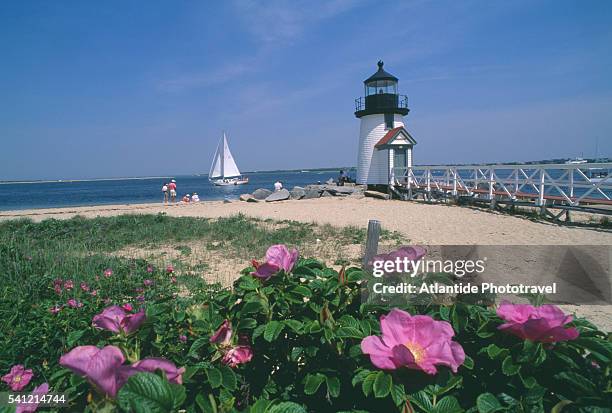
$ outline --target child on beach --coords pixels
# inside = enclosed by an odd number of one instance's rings
[[[187,194],[182,198],[182,202],[187,203],[191,202],[190,201],[190,196],[191,195]]]
[[[278,180],[274,183],[274,190],[275,192],[280,191],[283,187],[282,183]]]
[[[168,191],[168,187],[167,183],[163,183],[162,189],[163,197],[163,203],[166,204],[168,203],[169,197]]]
[[[200,200],[198,194],[194,192],[191,198],[191,202],[199,202]]]
[[[168,183],[168,189],[170,193],[171,202],[174,203],[176,202],[176,196],[177,194],[176,189],[177,187],[176,182],[173,178],[170,183],[169,185]]]

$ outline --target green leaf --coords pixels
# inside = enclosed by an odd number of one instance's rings
[[[251,318],[242,318],[238,324],[237,329],[240,330],[254,329],[257,325],[257,321],[255,319]]]
[[[266,341],[271,342],[276,339],[283,329],[285,325],[278,321],[274,320],[266,324],[265,330],[264,331],[263,336]]]
[[[372,392],[373,386],[375,381],[377,377],[377,373],[371,373],[363,380],[362,385],[362,391],[365,396],[369,396]]]
[[[342,338],[357,338],[359,339],[364,337],[362,332],[358,329],[353,327],[340,327],[336,332],[336,336]]]
[[[565,382],[570,386],[580,393],[591,395],[595,394],[595,384],[593,383],[585,377],[577,373],[573,372],[563,372],[556,375],[555,374],[555,378]]]
[[[471,370],[474,368],[474,360],[470,357],[466,355],[465,358],[463,365],[466,369]]]
[[[303,328],[303,323],[297,320],[289,319],[283,321],[284,324],[292,330],[297,333],[300,333],[302,328]]]
[[[304,393],[308,395],[312,395],[316,393],[323,382],[326,378],[323,374],[319,373],[314,374],[308,374],[305,379],[304,386]]]
[[[457,413],[464,412],[460,405],[457,399],[453,396],[446,396],[438,401],[431,413]]]
[[[260,399],[252,405],[249,410],[249,413],[265,413],[272,402],[270,400],[264,399]]]
[[[206,373],[208,380],[208,381],[212,388],[217,388],[221,386],[222,380],[222,375],[220,371],[216,368],[215,367],[211,367],[211,368],[206,369]]]
[[[310,289],[308,287],[302,286],[298,286],[291,290],[291,292],[297,294],[301,296],[308,297],[308,298],[312,297],[312,293]]]
[[[352,386],[354,387],[358,384],[364,381],[365,378],[371,373],[370,371],[366,369],[367,370],[361,370],[353,376],[352,381]]]
[[[425,391],[421,390],[421,391],[409,396],[409,400],[423,410],[428,412],[433,409],[433,405],[428,395]]]
[[[494,395],[490,393],[484,393],[479,395],[476,401],[476,405],[479,413],[492,413],[498,411],[503,407]]]
[[[399,406],[404,403],[406,399],[406,395],[405,390],[403,385],[399,384],[394,384],[391,390],[391,395],[396,406]]]
[[[71,347],[87,332],[84,330],[76,330],[78,331],[73,331],[68,334],[66,342],[67,346],[67,347]]]
[[[187,356],[190,357],[195,358],[199,358],[198,351],[200,348],[208,344],[209,343],[209,339],[205,337],[201,337],[201,338],[196,339],[189,349]]]
[[[237,386],[237,379],[236,375],[232,369],[226,366],[222,366],[220,369],[222,377],[221,383],[224,388],[230,391],[236,390]]]
[[[504,375],[511,376],[515,375],[519,372],[520,368],[520,365],[517,365],[513,363],[511,356],[507,356],[502,363],[502,371]]]
[[[375,379],[373,388],[375,397],[380,398],[386,397],[391,391],[392,385],[392,378],[388,373],[382,372],[378,372]]]
[[[179,407],[185,399],[185,391],[183,387],[178,385],[174,389],[168,381],[152,373],[139,373],[129,378],[127,382],[121,389],[118,394],[117,399],[118,404],[123,410],[136,413],[160,413],[169,412]]]
[[[258,313],[265,308],[263,303],[258,300],[254,300],[256,301],[252,301],[248,302],[242,307],[241,314],[249,314]]]
[[[558,403],[551,409],[551,413],[560,413],[564,408],[564,407],[573,403],[571,400],[563,400]]]
[[[340,380],[336,377],[330,377],[326,376],[326,379],[327,391],[330,396],[334,398],[338,397],[340,393]]]
[[[300,405],[293,402],[284,402],[277,404],[268,409],[267,413],[307,413],[303,406]]]

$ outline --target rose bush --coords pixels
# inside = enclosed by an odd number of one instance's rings
[[[19,332],[4,343],[8,350],[2,361],[0,373],[12,384],[11,366],[20,365],[13,374],[33,370],[25,391],[31,391],[39,384],[48,383],[50,391],[67,393],[72,411],[111,411],[164,412],[182,409],[188,412],[488,412],[606,412],[612,404],[610,365],[612,349],[608,336],[583,319],[570,319],[555,307],[520,307],[505,303],[497,307],[467,303],[461,295],[443,304],[405,305],[394,308],[363,303],[360,297],[367,278],[360,268],[333,269],[316,260],[299,258],[297,251],[274,245],[261,265],[256,261],[242,272],[231,290],[214,289],[178,295],[181,278],[174,284],[166,270],[158,270],[143,260],[132,267],[114,266],[108,277],[103,275],[108,266],[101,266],[99,280],[87,289],[69,289],[47,277],[48,295],[33,309],[41,337]],[[34,351],[32,345],[51,339],[55,346]],[[64,305],[69,297],[84,305],[75,308]],[[123,290],[112,285],[120,279]],[[143,289],[144,279],[154,281]],[[61,308],[54,315],[49,309]]]

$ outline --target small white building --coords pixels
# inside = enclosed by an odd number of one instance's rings
[[[355,116],[361,120],[356,182],[360,184],[375,185],[387,185],[397,182],[406,183],[407,168],[412,166],[412,150],[416,142],[405,128],[403,118],[409,111],[407,104],[407,96],[397,94],[397,87],[398,79],[383,69],[383,62],[379,60],[377,72],[364,81],[365,96],[355,100],[356,106]]]

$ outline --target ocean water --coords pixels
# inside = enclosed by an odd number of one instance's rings
[[[163,198],[161,187],[170,178],[140,178],[132,179],[19,183],[0,183],[0,210],[13,210],[37,208],[48,208],[74,206],[121,204],[148,203],[161,202]],[[234,199],[243,193],[250,193],[259,188],[273,189],[274,182],[279,179],[288,190],[295,186],[303,186],[319,182],[323,183],[331,178],[337,179],[339,169],[308,171],[277,171],[244,173],[249,177],[249,183],[245,185],[220,187],[212,185],[206,176],[176,176],[178,197],[197,192],[201,200],[211,200]],[[349,170],[349,175],[354,177],[355,172]]]

